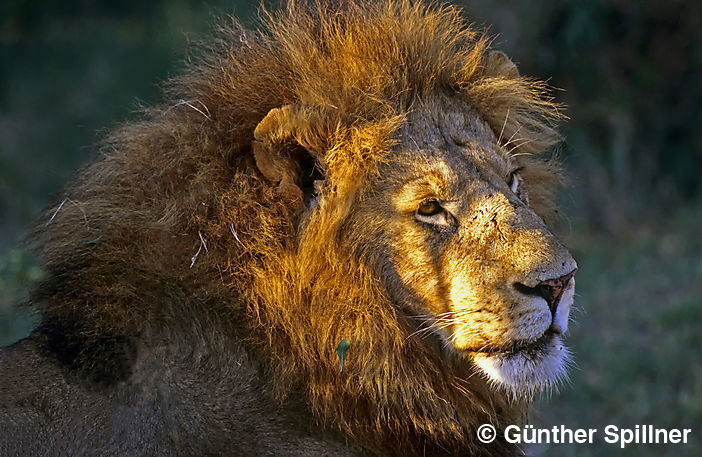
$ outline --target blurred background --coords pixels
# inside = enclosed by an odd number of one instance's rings
[[[548,80],[557,90],[556,99],[568,105],[569,120],[563,129],[566,140],[559,153],[566,165],[570,187],[561,197],[562,218],[556,229],[579,261],[577,310],[569,341],[576,358],[570,384],[541,399],[529,420],[536,425],[603,429],[608,423],[627,428],[646,423],[663,428],[693,428],[692,442],[686,445],[631,445],[624,450],[600,440],[591,446],[543,445],[530,447],[531,456],[677,455],[696,456],[702,452],[702,193],[702,4],[695,0],[536,0],[480,0],[462,3],[470,20],[496,34],[495,47],[506,51],[525,74]],[[0,345],[7,345],[28,334],[35,322],[33,317],[13,307],[43,273],[36,260],[21,247],[22,237],[49,203],[62,200],[61,186],[81,165],[97,157],[94,146],[108,129],[125,120],[136,118],[137,107],[159,100],[159,81],[178,73],[188,56],[189,42],[206,38],[216,17],[232,13],[247,23],[255,22],[256,2],[229,0],[124,0],[120,2],[93,0],[3,0],[0,4]]]

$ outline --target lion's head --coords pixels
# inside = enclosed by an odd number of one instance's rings
[[[489,37],[466,26],[457,10],[400,2],[322,2],[312,9],[291,2],[286,13],[268,16],[261,33],[227,26],[188,72],[169,86],[172,102],[115,134],[107,144],[105,158],[87,170],[79,184],[70,189],[72,201],[43,231],[47,266],[54,276],[45,284],[43,310],[47,316],[72,323],[80,337],[97,340],[107,335],[142,335],[178,316],[167,315],[180,307],[208,306],[243,325],[247,342],[256,347],[274,377],[280,398],[301,388],[315,417],[366,441],[363,446],[389,449],[399,437],[420,449],[473,447],[475,426],[488,421],[502,426],[521,415],[525,398],[562,378],[569,354],[563,343],[573,298],[575,261],[542,221],[552,204],[549,189],[560,180],[557,166],[539,155],[560,140],[553,124],[562,116],[541,82],[522,77],[503,53],[489,50]],[[334,349],[343,338],[351,343],[342,372]],[[80,244],[81,239],[100,239],[92,245]]]
[[[367,179],[353,182],[355,197],[335,234],[335,250],[350,250],[353,264],[371,269],[399,317],[411,322],[409,329],[417,328],[407,338],[437,338],[446,349],[454,351],[476,366],[492,382],[516,398],[557,382],[564,376],[568,353],[562,339],[567,329],[574,288],[575,261],[529,205],[530,164],[509,150],[510,139],[501,140],[479,113],[460,97],[437,94],[416,101],[400,119],[394,119],[393,140]],[[261,171],[278,184],[278,191],[302,204],[299,252],[306,252],[306,244],[325,245],[331,214],[340,211],[330,189],[341,184],[325,180],[328,158],[319,155],[315,177],[304,192],[305,172],[290,154],[276,164],[268,154],[282,139],[309,138],[324,119],[319,110],[294,105],[272,110],[257,128],[256,137],[268,144],[257,143],[256,156]],[[305,256],[298,260],[306,268]]]
[[[492,129],[470,106],[454,99],[439,98],[425,102],[408,115],[408,123],[403,126],[397,152],[381,169],[382,178],[374,183],[372,197],[359,205],[358,228],[365,227],[366,242],[382,253],[383,278],[395,304],[419,322],[418,335],[435,334],[448,349],[456,351],[475,364],[489,379],[515,396],[527,395],[562,378],[568,354],[561,339],[568,326],[569,311],[573,300],[575,261],[529,205],[528,166],[500,143]]]

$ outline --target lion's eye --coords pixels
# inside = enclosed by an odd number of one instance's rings
[[[519,189],[519,179],[516,172],[514,172],[510,174],[508,182],[508,186],[509,186],[513,193],[517,194]]]
[[[417,210],[417,215],[428,217],[437,215],[443,211],[443,207],[435,200],[431,200],[421,204]]]
[[[415,219],[419,222],[430,225],[431,227],[438,228],[442,227],[445,228],[455,225],[455,220],[451,214],[436,200],[428,200],[419,205],[415,214]]]
[[[527,205],[529,205],[529,200],[527,190],[523,188],[522,184],[522,178],[519,173],[521,168],[511,172],[507,180],[507,183],[511,191],[523,202]]]

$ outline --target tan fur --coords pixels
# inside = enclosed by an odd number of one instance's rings
[[[50,222],[52,207],[35,235],[49,275],[33,298],[46,322],[58,322],[81,347],[75,363],[82,371],[101,363],[98,347],[106,340],[125,338],[144,341],[166,326],[189,326],[178,310],[208,308],[222,321],[232,320],[272,378],[275,396],[283,405],[291,392],[303,392],[306,405],[320,427],[342,431],[351,443],[378,455],[507,454],[517,451],[499,439],[491,448],[474,440],[477,426],[488,421],[500,427],[521,418],[529,395],[513,395],[489,382],[468,354],[486,346],[509,347],[516,317],[507,310],[513,295],[503,289],[509,280],[532,286],[572,260],[540,220],[552,205],[549,189],[560,180],[557,169],[537,156],[560,140],[554,126],[561,115],[542,82],[523,77],[503,54],[489,52],[490,38],[466,25],[456,9],[400,0],[375,2],[365,1],[324,2],[307,7],[291,1],[286,10],[266,16],[259,32],[228,24],[205,44],[184,75],[169,82],[166,102],[113,133],[102,148],[102,159],[86,168],[64,194],[75,204],[65,204]],[[470,197],[456,210],[463,234],[445,249],[417,225],[413,215],[424,191]],[[436,315],[449,312],[481,314],[480,319],[422,333]],[[510,169],[520,166],[531,209],[510,194],[506,182]],[[457,307],[450,296],[469,288],[483,305]],[[343,337],[352,343],[342,372],[334,349]],[[470,326],[471,336],[446,346],[462,325]],[[402,183],[413,173],[426,181],[414,189]],[[474,322],[484,322],[478,334]]]

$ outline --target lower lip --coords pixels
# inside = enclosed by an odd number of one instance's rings
[[[544,348],[554,337],[555,333],[549,329],[540,337],[538,339],[531,342],[513,347],[507,350],[496,349],[486,349],[479,351],[474,352],[479,352],[493,354],[500,354],[510,356],[520,354],[532,354],[541,352]]]

